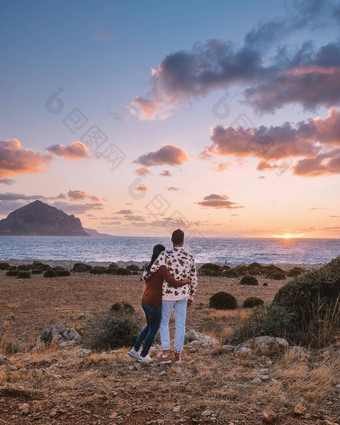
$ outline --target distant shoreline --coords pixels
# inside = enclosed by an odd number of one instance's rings
[[[114,262],[123,267],[134,264],[140,267],[140,268],[147,263],[148,263],[149,259],[142,261],[85,261],[73,260],[61,259],[57,260],[51,259],[47,260],[41,259],[0,259],[1,262],[8,262],[12,266],[17,266],[23,264],[28,264],[34,261],[40,261],[53,267],[56,266],[60,266],[70,270],[72,270],[75,263],[83,263],[88,264],[92,266],[103,266],[107,267],[110,263]],[[271,263],[264,263],[263,261],[262,265],[266,265],[273,264],[281,268],[286,271],[294,267],[299,267],[307,269],[312,269],[320,267],[325,264],[321,263],[317,264],[295,263],[281,263],[277,262]],[[248,265],[252,263],[228,263],[227,266],[234,267],[238,265]],[[197,263],[196,264],[198,267],[205,263]],[[215,264],[223,264],[221,263],[215,262]]]

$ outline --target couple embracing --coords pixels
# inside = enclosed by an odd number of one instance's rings
[[[136,358],[139,362],[148,363],[153,361],[148,353],[159,328],[163,353],[160,361],[172,361],[170,346],[169,319],[173,310],[175,315],[175,331],[174,360],[177,362],[181,361],[181,354],[184,343],[187,306],[192,304],[197,288],[197,274],[193,256],[184,250],[184,232],[178,228],[172,234],[173,249],[167,251],[163,245],[155,245],[151,261],[147,266],[142,277],[146,284],[142,299],[142,307],[145,313],[147,324],[140,334],[133,348],[129,351],[129,355]],[[144,347],[139,354],[142,343]]]

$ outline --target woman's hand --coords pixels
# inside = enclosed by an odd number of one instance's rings
[[[191,279],[182,279],[182,283],[183,285],[190,284],[191,283]]]

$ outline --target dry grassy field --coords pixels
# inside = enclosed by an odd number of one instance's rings
[[[69,277],[47,278],[37,275],[28,280],[5,276],[5,272],[0,272],[0,317],[2,354],[8,343],[19,344],[20,353],[7,356],[9,361],[0,362],[0,424],[77,424],[81,425],[148,424],[168,425],[205,423],[228,424],[262,424],[263,411],[274,411],[273,424],[331,424],[337,422],[339,413],[339,356],[335,350],[310,351],[301,359],[290,352],[279,358],[272,358],[272,365],[264,365],[257,359],[236,359],[232,353],[226,353],[219,349],[198,349],[195,353],[185,347],[183,363],[151,366],[138,364],[128,357],[126,349],[104,353],[82,354],[78,347],[67,350],[50,349],[40,353],[30,353],[29,348],[47,323],[60,321],[69,327],[81,328],[87,318],[109,309],[114,302],[127,300],[141,313],[140,303],[143,287],[137,276],[124,276],[73,274]],[[259,278],[259,286],[241,286],[238,279],[204,277],[199,279],[199,290],[194,305],[188,310],[187,329],[194,329],[220,338],[221,342],[234,326],[248,314],[245,308],[226,312],[208,309],[209,296],[221,290],[234,294],[240,306],[248,296],[257,296],[270,303],[277,291],[285,282]],[[255,385],[252,380],[265,372],[270,377]],[[294,413],[294,407],[300,403],[307,409],[303,414]]]

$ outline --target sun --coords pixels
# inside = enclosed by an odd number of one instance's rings
[[[284,234],[282,237],[285,239],[291,239],[293,236],[289,234]]]

